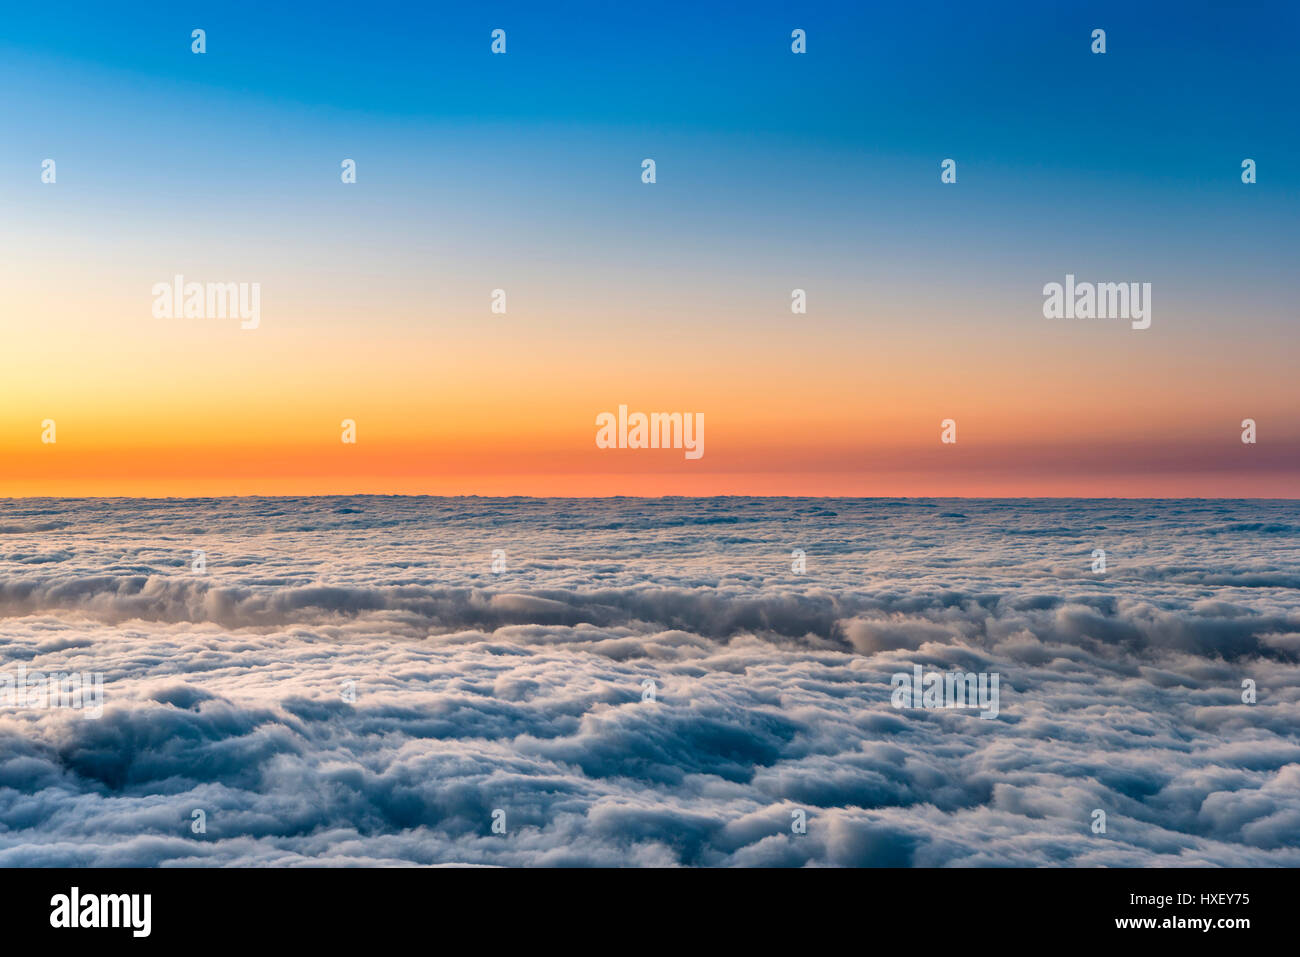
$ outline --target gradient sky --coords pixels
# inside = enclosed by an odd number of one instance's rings
[[[1299,489],[1300,140],[1295,59],[1300,7],[1272,4],[973,4],[965,11],[839,4],[608,4],[362,5],[41,4],[7,10],[0,50],[0,495],[185,495],[362,492],[518,494],[1167,495],[1294,497]],[[1139,333],[1122,321],[1044,320],[1041,287],[1071,272],[1083,280],[1152,282],[1153,327]],[[705,413],[706,456],[595,448],[595,415],[618,408]],[[228,319],[154,319],[150,288],[180,272],[189,280],[261,283],[262,327],[247,332]],[[790,315],[790,289],[808,290],[808,315]],[[939,444],[941,419],[958,420],[957,446]],[[488,53],[494,27],[508,31],[508,55]],[[489,313],[491,289],[508,291],[508,315]],[[341,419],[357,420],[358,445],[339,442]],[[339,183],[341,159],[357,160],[357,185]],[[940,184],[939,163],[957,159],[958,184]],[[808,54],[789,53],[795,26],[808,31]],[[1259,444],[1240,443],[1244,417],[1258,421]],[[1244,157],[1258,161],[1258,184],[1240,183]],[[642,158],[657,160],[658,183],[640,183]],[[1108,53],[1089,53],[1094,27],[1107,30]],[[194,27],[207,30],[208,53],[189,52]],[[57,160],[58,184],[39,182],[44,158]],[[40,443],[45,418],[57,421],[57,444]]]

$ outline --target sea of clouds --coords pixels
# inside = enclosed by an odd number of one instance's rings
[[[195,500],[0,500],[0,672],[103,672],[104,714],[15,705],[0,708],[0,866],[293,864],[724,865],[1300,865],[1300,502],[716,499],[607,500],[361,497]],[[893,708],[890,677],[914,667],[999,674],[1000,713]],[[1106,550],[1107,572],[1093,572],[1093,549]],[[792,811],[806,813],[807,833],[792,832]],[[792,550],[806,552],[806,573],[792,571]],[[1242,703],[1243,680],[1255,682],[1257,702]],[[506,834],[491,832],[496,809],[505,811]],[[1106,833],[1091,829],[1096,809],[1106,812]],[[493,549],[504,551],[505,571],[492,572]],[[195,809],[204,811],[206,833],[192,831]],[[205,552],[206,572],[193,571],[193,551]]]

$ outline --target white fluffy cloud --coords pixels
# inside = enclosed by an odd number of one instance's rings
[[[107,708],[97,721],[71,711],[0,707],[0,865],[338,863],[613,865],[1300,864],[1299,510],[1293,503],[960,503],[757,500],[568,502],[338,498],[152,502],[0,502],[0,670],[103,671]],[[889,676],[917,665],[1001,675],[1000,717],[892,708]],[[1090,573],[1091,549],[1107,549],[1108,573]],[[791,573],[791,549],[807,551],[808,574]],[[506,810],[507,834],[491,833],[492,810]],[[192,550],[206,551],[207,574],[190,572]],[[1242,679],[1256,682],[1258,703],[1241,703]],[[807,812],[808,833],[791,833],[793,810]],[[494,548],[506,550],[506,574],[491,574]],[[1089,830],[1096,808],[1107,812],[1107,834]],[[206,812],[207,834],[190,831],[194,808]],[[656,701],[642,701],[644,679],[656,682]],[[355,704],[340,697],[347,680],[357,682]]]

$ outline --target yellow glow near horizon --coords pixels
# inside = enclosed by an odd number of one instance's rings
[[[0,366],[0,495],[82,494],[147,495],[366,492],[469,494],[739,494],[1032,495],[1036,494],[1295,495],[1293,461],[1237,442],[1239,420],[1252,415],[1271,445],[1297,442],[1285,429],[1293,398],[1285,354],[1243,357],[1257,345],[1230,342],[1211,350],[1192,336],[1155,346],[1150,333],[1031,343],[1012,349],[976,325],[935,336],[919,321],[821,320],[812,336],[809,317],[751,322],[731,314],[692,327],[675,319],[657,336],[658,316],[646,309],[604,320],[591,313],[490,316],[485,308],[411,322],[416,303],[389,303],[383,318],[291,310],[265,315],[260,328],[241,331],[236,320],[152,318],[147,297],[108,297],[117,311],[96,313],[97,295],[72,289],[51,308],[28,289],[6,301],[14,314]],[[704,412],[707,423],[705,458],[688,462],[678,453],[595,449],[595,416],[623,403],[634,409]],[[939,446],[939,421],[958,420],[959,445]],[[340,422],[358,422],[358,445],[340,443]],[[41,422],[56,421],[57,444],[41,443]]]

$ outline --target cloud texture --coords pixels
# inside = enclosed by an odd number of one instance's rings
[[[0,865],[394,864],[685,865],[1300,865],[1300,508],[1289,502],[1032,502],[773,500],[555,501],[357,497],[312,499],[11,501],[0,503],[0,670],[103,671],[106,709],[98,721],[69,710],[0,707]],[[1000,716],[892,708],[889,676],[916,666],[999,673]],[[506,811],[507,834],[491,833],[493,810]],[[807,552],[807,573],[791,572],[794,548]],[[807,814],[807,834],[791,833],[792,811]],[[1090,571],[1096,548],[1107,550],[1106,574]],[[1258,702],[1242,703],[1242,680],[1255,681]],[[1107,833],[1091,832],[1094,809],[1106,811]],[[493,575],[491,550],[505,550],[506,571]],[[205,551],[207,573],[191,572],[193,550]],[[207,833],[191,832],[193,810],[205,811]]]

